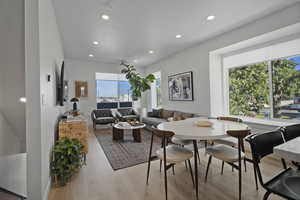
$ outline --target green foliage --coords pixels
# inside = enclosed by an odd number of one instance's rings
[[[278,60],[272,61],[273,77],[273,91],[274,113],[276,118],[280,107],[280,102],[283,100],[287,100],[292,99],[296,96],[299,96],[300,92],[300,72],[294,69],[294,68],[297,64],[294,62],[290,60],[284,59],[282,59]]]
[[[131,86],[132,94],[134,99],[141,97],[142,93],[150,89],[152,89],[151,88],[150,84],[155,80],[155,76],[152,74],[150,74],[144,78],[140,76],[140,75],[136,70],[134,66],[128,64],[122,63],[120,64],[126,67],[120,71],[125,74],[126,74],[126,78],[128,79]]]
[[[269,104],[268,93],[269,93],[268,84],[268,78],[267,63],[263,63],[255,64],[240,68],[234,69],[229,72],[230,81],[229,86],[230,84],[230,89],[229,93],[230,99],[230,114],[237,115],[243,115],[250,116],[256,113],[263,108],[265,104]]]
[[[66,184],[74,174],[75,173],[83,166],[84,162],[84,157],[83,146],[78,139],[75,139],[63,138],[59,140],[58,140],[55,145],[53,149],[52,155],[52,159],[50,164],[51,172],[51,176],[56,180],[58,184],[62,186]]]
[[[253,116],[260,116],[259,112],[267,106],[270,102],[269,87],[268,62],[265,62],[249,65],[239,68],[233,69],[229,71],[229,92],[230,114],[236,115]],[[274,117],[278,117],[278,112],[280,109],[280,102],[283,100],[290,100],[299,95],[300,93],[300,72],[294,69],[297,64],[291,60],[285,59],[279,59],[271,62],[272,68],[272,85],[274,113]]]

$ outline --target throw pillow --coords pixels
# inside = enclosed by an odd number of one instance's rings
[[[163,109],[161,115],[161,116],[163,119],[167,119],[174,116],[174,111],[171,111]]]
[[[152,117],[161,118],[161,109],[153,109],[152,112]]]
[[[189,118],[193,118],[194,115],[190,113],[182,113],[182,117],[185,119]]]
[[[185,119],[181,116],[176,116],[175,118],[174,116],[174,121],[178,121],[183,120]]]

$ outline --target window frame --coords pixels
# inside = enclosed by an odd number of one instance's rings
[[[128,82],[130,85],[129,81],[125,80],[120,80],[104,79],[97,79],[95,80],[96,84],[95,82],[96,90],[96,102],[99,103],[98,100],[99,99],[103,97],[99,97],[98,94],[97,89],[98,91],[98,81],[116,81],[117,83],[117,96],[118,100],[114,102],[122,102],[124,101],[120,101],[120,82]],[[133,102],[132,96],[132,92],[131,95],[131,101],[128,102]]]
[[[284,56],[276,58],[264,60],[262,61],[250,63],[245,64],[241,66],[224,66],[223,64],[223,85],[224,111],[225,115],[230,116],[244,118],[248,118],[260,120],[260,118],[251,117],[247,116],[233,115],[230,114],[230,109],[229,84],[230,86],[229,79],[229,73],[230,69],[239,68],[246,67],[244,66],[250,65],[254,65],[259,63],[266,62],[268,66],[267,65],[268,71],[268,81],[269,95],[270,113],[270,117],[269,119],[265,118],[261,120],[272,120],[284,122],[288,122],[292,120],[297,120],[295,119],[285,119],[275,118],[274,115],[274,105],[273,78],[273,70],[272,61],[286,59],[294,57],[300,57],[300,52],[299,54]]]

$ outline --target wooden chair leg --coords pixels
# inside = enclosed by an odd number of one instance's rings
[[[185,161],[185,163],[186,171],[188,169],[187,165],[187,161]]]
[[[175,167],[176,166],[172,165],[172,170],[174,176],[175,174]]]
[[[195,187],[194,177],[192,169],[190,160],[188,160],[188,163],[191,176],[193,185]]]
[[[245,172],[247,172],[246,159],[244,159],[244,164]]]
[[[165,141],[165,137],[164,140],[164,146],[163,144],[164,148],[163,146],[164,150],[164,163],[163,161],[164,165],[164,176],[165,188],[165,192],[166,200],[168,200],[168,193],[167,178],[167,169],[166,156],[166,152]]]
[[[222,161],[221,174],[222,175],[223,175],[224,167],[225,162],[223,161]]]
[[[254,176],[255,178],[256,190],[258,190],[258,185],[257,174],[254,162],[253,164]]]
[[[267,191],[264,196],[263,199],[263,200],[267,200],[268,198],[271,193],[268,191]]]
[[[238,159],[239,167],[238,166],[239,175],[239,200],[241,200],[242,186],[242,175],[241,170],[242,172],[241,159],[241,143],[239,140],[238,150],[239,161]],[[238,139],[240,140],[242,139]]]
[[[212,156],[209,156],[207,167],[206,171],[205,180],[206,183],[207,179],[207,178],[210,165],[211,164]]]
[[[154,137],[152,133],[151,140],[151,141],[149,153],[148,164],[147,173],[147,177],[146,184],[148,184],[150,170],[151,160],[152,153],[153,141],[153,137]]]
[[[160,160],[160,171],[161,173],[162,165],[162,160]]]

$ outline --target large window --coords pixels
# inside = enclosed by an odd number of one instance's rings
[[[229,114],[234,115],[271,119],[275,118],[284,119],[300,119],[300,55],[291,57],[279,59],[257,63],[229,69]]]
[[[128,81],[116,73],[113,77],[111,74],[104,74],[98,73],[96,77],[100,78],[96,80],[96,92],[97,102],[117,102],[132,101],[131,87]],[[112,80],[105,80],[107,79],[114,79]]]

